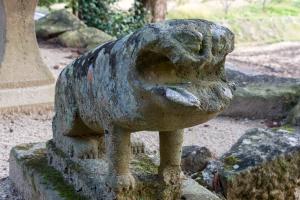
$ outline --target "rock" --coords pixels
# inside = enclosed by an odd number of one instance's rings
[[[287,118],[288,123],[289,123],[296,126],[300,126],[300,100],[298,104],[296,105],[298,106],[295,106],[289,114],[288,119]]]
[[[282,119],[288,116],[289,113],[292,109],[297,103],[300,97],[300,82],[293,84],[289,83],[277,85],[273,84],[250,84],[244,87],[238,87],[234,93],[234,98],[230,105],[221,115],[227,116],[234,117],[241,117],[257,119]]]
[[[92,49],[99,45],[112,40],[116,38],[109,35],[98,29],[90,27],[85,27],[76,30],[70,31],[68,31],[58,36],[57,40],[59,44],[60,44],[67,47],[79,48],[83,48]]]
[[[208,190],[202,186],[201,186],[196,182],[191,179],[188,179],[183,182],[183,189],[182,196],[181,200],[221,200],[218,196]]]
[[[265,84],[270,85],[291,84],[289,85],[300,83],[300,79],[292,78],[279,77],[267,75],[249,75],[236,70],[231,69],[232,67],[233,69],[232,64],[226,63],[226,76],[229,81],[233,81],[236,85],[238,87],[244,87],[248,85],[256,84],[263,85]],[[233,67],[236,68],[238,67]]]
[[[241,117],[257,119],[262,119],[281,120],[287,117],[293,108],[297,103],[300,96],[300,79],[286,78],[272,76],[266,75],[248,75],[238,71],[230,69],[230,64],[227,64],[226,75],[229,81],[233,81],[236,85],[237,89],[234,93],[234,98],[230,105],[221,115],[233,117]]]
[[[300,171],[299,167],[300,159],[300,132],[298,131],[291,132],[283,130],[274,131],[265,129],[252,129],[246,132],[231,149],[220,158],[222,165],[208,166],[202,173],[203,177],[212,170],[208,169],[215,167],[214,171],[217,171],[218,175],[216,176],[210,175],[206,177],[213,177],[215,178],[208,178],[206,183],[209,184],[219,185],[222,192],[228,200],[249,199],[278,199],[282,200],[289,199],[295,199],[295,193],[299,183]],[[216,188],[211,185],[210,186],[212,188]]]
[[[212,153],[206,147],[202,147],[195,145],[191,145],[193,146],[184,146],[182,151],[182,155],[181,166],[183,171],[187,173],[195,173],[203,170],[206,166],[209,161],[212,160]]]
[[[213,161],[209,161],[205,169],[199,173],[193,174],[195,175],[191,177],[195,180],[200,184],[203,185],[212,191],[214,191],[218,193],[222,193],[223,188],[221,187],[219,179],[219,172],[223,166],[223,164],[221,161],[217,160],[211,160]]]
[[[47,39],[55,37],[65,32],[75,30],[86,27],[86,25],[75,16],[69,12],[65,10],[59,10],[50,13],[44,17],[36,21],[36,33],[38,38]]]

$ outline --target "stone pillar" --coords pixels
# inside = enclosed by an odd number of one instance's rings
[[[0,0],[0,108],[8,108],[48,103],[53,102],[53,88],[54,78],[47,66],[44,64],[40,55],[35,33],[34,18],[34,13],[38,0]]]

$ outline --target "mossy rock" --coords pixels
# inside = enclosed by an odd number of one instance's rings
[[[244,87],[239,87],[234,93],[234,98],[231,104],[227,110],[222,114],[226,116],[237,117],[244,117],[258,119],[282,119],[288,116],[289,113],[297,103],[300,97],[300,83],[293,83],[291,84],[283,84],[279,85],[267,84],[254,84],[248,85]]]
[[[263,199],[263,196],[269,195],[267,199],[273,199],[273,195],[272,192],[279,191],[282,198],[277,199],[295,199],[294,193],[297,187],[297,180],[299,176],[300,146],[299,140],[300,136],[300,132],[295,132],[291,133],[282,129],[276,131],[267,129],[251,129],[237,141],[230,150],[230,151],[221,157],[224,164],[223,170],[220,170],[221,181],[223,185],[225,196],[229,199]]]
[[[299,164],[300,160],[300,132],[296,130],[286,131],[283,127],[277,130],[265,129],[250,129],[233,145],[231,149],[217,160],[209,163],[206,168],[201,174],[194,178],[201,178],[200,182],[212,190],[224,195],[228,200],[247,199],[295,199],[295,192],[298,186],[298,180],[300,176]],[[274,198],[274,194],[279,191],[278,198]]]
[[[40,19],[36,22],[36,34],[38,38],[47,39],[55,37],[67,31],[71,31],[86,27],[86,25],[75,16],[69,12],[65,10],[57,10],[59,11],[55,11]]]
[[[90,27],[85,27],[80,29],[66,32],[60,35],[57,39],[58,43],[59,43],[64,46],[68,47],[79,48],[83,48],[92,49],[99,45],[111,40],[115,39],[115,38],[98,29]]]

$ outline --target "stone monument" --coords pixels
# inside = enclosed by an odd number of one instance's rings
[[[234,35],[226,28],[204,20],[171,20],[162,23],[150,24],[132,34],[100,46],[75,60],[63,70],[57,81],[55,95],[55,115],[53,121],[53,140],[48,142],[45,149],[36,145],[17,147],[12,150],[11,156],[10,176],[20,192],[24,194],[31,194],[30,189],[22,189],[17,179],[21,175],[16,175],[45,163],[45,156],[38,161],[32,163],[31,159],[47,152],[48,167],[55,168],[75,190],[88,199],[155,199],[169,200],[185,198],[190,195],[184,196],[188,186],[180,170],[181,158],[181,148],[183,140],[183,129],[208,121],[226,108],[232,99],[232,85],[227,82],[224,71],[225,56],[233,50]],[[130,137],[130,133],[143,130],[159,131],[160,153],[160,164],[157,168],[146,155],[131,156],[132,151]],[[25,152],[27,158],[20,159]]]
[[[54,89],[54,77],[44,63],[43,63],[36,40],[34,24],[34,14],[37,3],[37,0],[24,1],[16,0],[0,0],[0,110],[4,110],[30,106],[38,103],[39,105],[53,103]]]

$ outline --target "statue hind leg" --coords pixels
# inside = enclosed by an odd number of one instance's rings
[[[64,87],[58,83],[56,94],[55,105],[55,114],[52,125],[55,146],[60,149],[67,155],[72,158],[87,159],[93,159],[102,157],[104,153],[104,147],[103,134],[94,131],[87,127],[84,123],[80,118],[78,114],[78,109],[75,102],[75,97],[71,94],[70,88]]]

